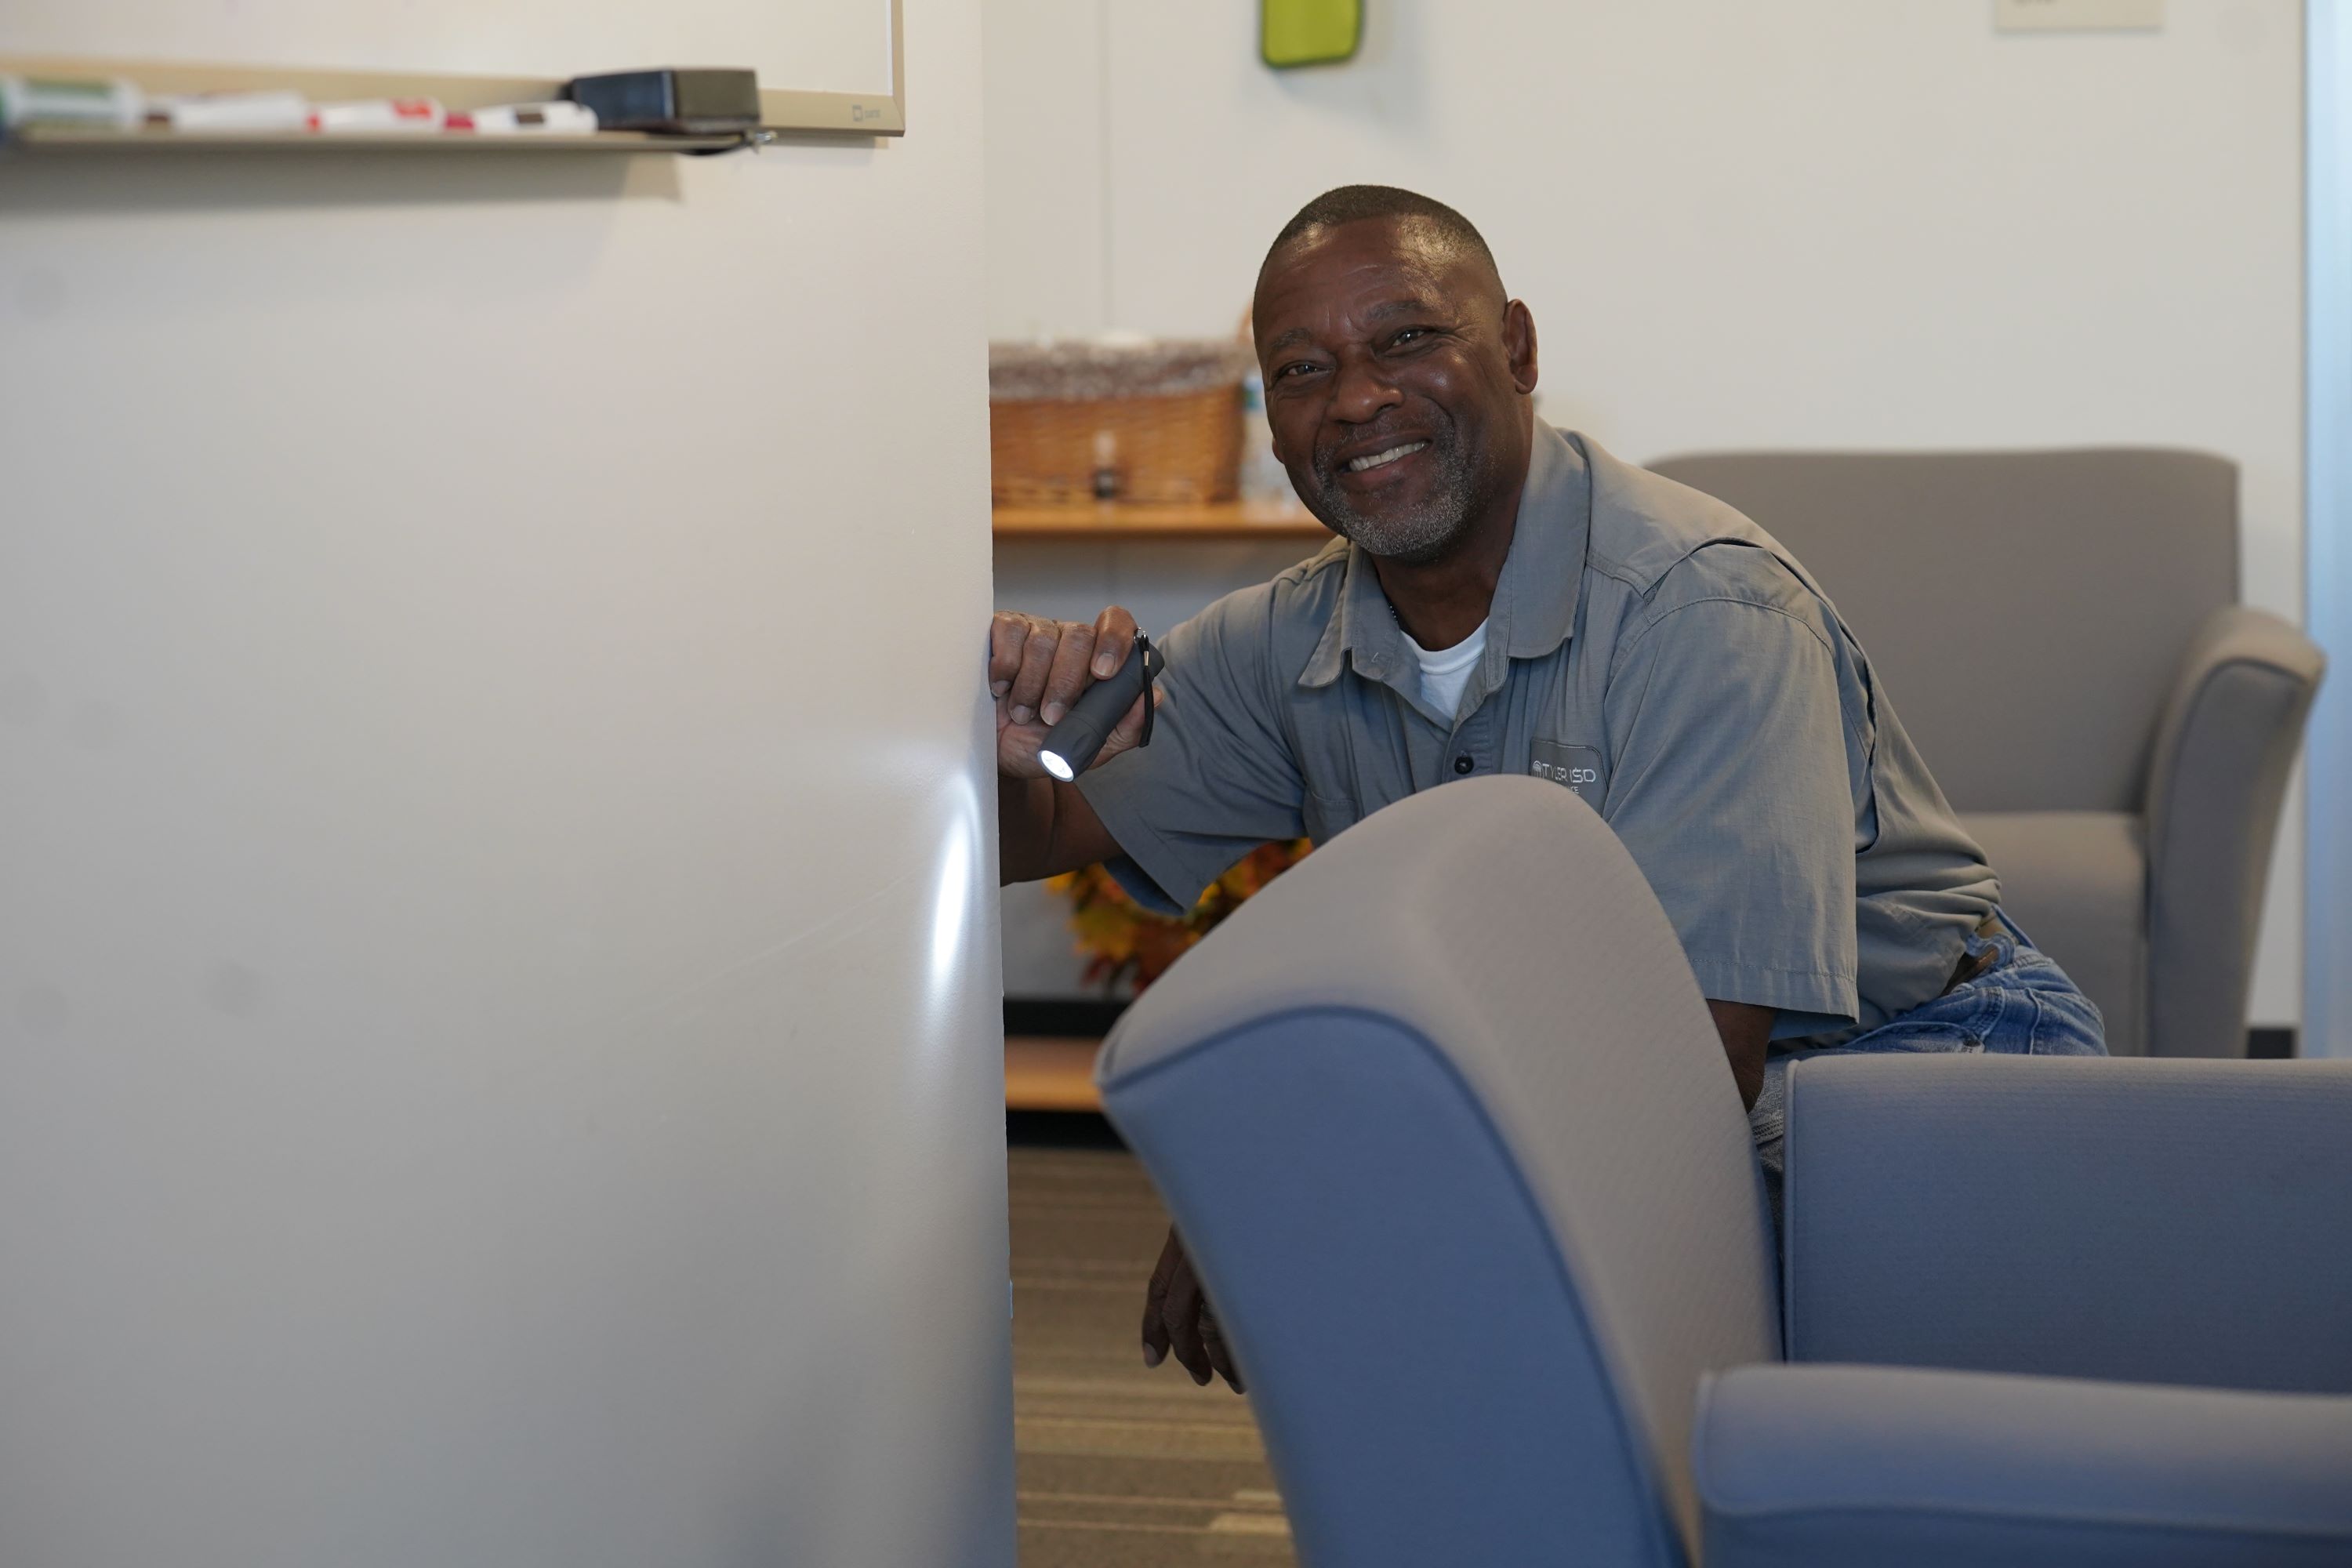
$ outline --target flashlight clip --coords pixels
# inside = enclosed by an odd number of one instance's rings
[[[1138,749],[1149,746],[1152,738],[1156,717],[1156,679],[1160,667],[1152,660],[1153,648],[1149,637],[1139,629],[1135,637],[1131,657],[1141,661],[1144,713],[1142,728],[1136,744]]]

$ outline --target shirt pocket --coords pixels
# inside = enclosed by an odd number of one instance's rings
[[[1338,799],[1309,791],[1305,794],[1302,805],[1302,820],[1307,837],[1318,847],[1359,820],[1361,814],[1354,801]]]
[[[1530,743],[1529,773],[1562,784],[1599,811],[1607,796],[1607,767],[1602,752],[1598,746],[1539,738]]]

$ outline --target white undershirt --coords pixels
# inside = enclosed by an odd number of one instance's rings
[[[1423,695],[1431,707],[1451,718],[1455,715],[1470,676],[1482,658],[1486,647],[1487,625],[1483,621],[1467,637],[1454,647],[1433,652],[1425,649],[1400,628],[1400,634],[1421,668]]]

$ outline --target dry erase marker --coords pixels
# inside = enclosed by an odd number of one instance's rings
[[[0,75],[0,131],[37,122],[130,132],[141,126],[145,113],[143,96],[133,83],[121,79],[75,79]]]
[[[279,132],[306,131],[311,111],[309,100],[301,93],[284,89],[178,95],[158,99],[150,105],[150,117],[178,132]]]
[[[318,105],[309,117],[310,130],[326,133],[437,132],[444,128],[446,118],[442,104],[430,98],[366,100]]]
[[[446,124],[451,131],[468,130],[484,134],[593,135],[599,129],[595,111],[584,105],[565,101],[548,101],[488,107],[448,115]]]

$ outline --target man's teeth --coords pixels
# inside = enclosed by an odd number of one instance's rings
[[[1391,463],[1426,447],[1430,443],[1424,440],[1398,446],[1380,453],[1353,459],[1348,465],[1349,471],[1360,472]]]

